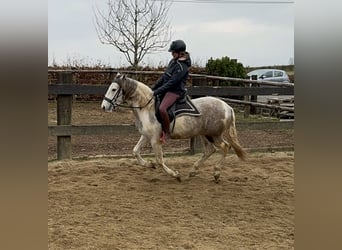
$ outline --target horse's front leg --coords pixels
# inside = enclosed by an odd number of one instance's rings
[[[156,159],[157,164],[163,167],[164,171],[168,174],[174,177],[179,181],[181,181],[181,178],[179,172],[175,170],[173,170],[166,166],[163,156],[162,146],[159,140],[159,136],[155,136],[151,141],[151,145],[154,151]]]
[[[154,167],[153,163],[152,162],[148,162],[144,160],[141,156],[140,152],[141,146],[145,144],[147,141],[147,137],[145,135],[141,135],[140,139],[139,140],[135,146],[133,150],[133,154],[136,158],[138,162],[139,165],[147,167]]]

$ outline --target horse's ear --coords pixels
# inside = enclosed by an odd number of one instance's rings
[[[118,84],[119,84],[120,87],[122,83],[124,82],[122,81],[126,79],[126,75],[125,74],[121,74],[118,72],[114,78],[114,81]]]
[[[122,74],[118,73],[116,77],[117,79],[124,80],[126,79],[126,75],[124,74]]]
[[[115,79],[125,79],[126,77],[126,75],[124,74],[120,74],[120,72],[118,72],[115,77]]]

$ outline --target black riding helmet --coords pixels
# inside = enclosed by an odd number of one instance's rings
[[[169,52],[182,52],[186,51],[186,45],[183,40],[176,40],[172,42],[168,51]]]

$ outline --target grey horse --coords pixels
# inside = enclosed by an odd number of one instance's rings
[[[171,139],[185,139],[200,136],[204,144],[204,152],[202,157],[195,162],[189,174],[192,177],[199,173],[199,168],[218,148],[222,156],[218,163],[214,167],[214,171],[213,175],[216,181],[219,179],[221,167],[230,148],[233,147],[236,154],[241,160],[245,160],[246,153],[239,143],[235,123],[235,116],[233,108],[223,101],[214,97],[202,97],[191,100],[201,114],[200,116],[190,116],[184,115],[176,118],[173,122],[174,127],[171,133]],[[163,158],[162,145],[160,141],[160,136],[162,128],[155,115],[155,109],[153,92],[147,85],[118,73],[109,87],[101,104],[101,108],[106,111],[111,112],[115,106],[121,106],[125,102],[128,107],[132,109],[135,117],[135,123],[141,135],[139,140],[133,150],[133,154],[137,159],[138,163],[143,166],[153,167],[153,163],[145,161],[141,156],[140,151],[141,146],[148,142],[150,143],[155,154],[157,164],[163,167],[165,172],[181,181],[179,172],[166,166]]]

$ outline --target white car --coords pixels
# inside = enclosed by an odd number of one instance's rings
[[[286,83],[290,83],[289,78],[287,74],[284,70],[272,69],[258,69],[250,72],[247,74],[252,80],[252,75],[256,75],[258,80]],[[273,95],[261,95],[257,96],[257,102],[265,103],[269,103],[270,100],[275,98],[283,100],[290,100],[294,98],[294,96],[292,95],[279,95],[275,94]],[[259,86],[264,87],[272,88],[274,86],[259,84]]]
[[[274,69],[259,69],[251,71],[247,74],[251,79],[252,75],[256,75],[257,76],[257,80],[262,80],[266,81],[279,82],[289,83],[290,81],[286,71],[282,70]]]

